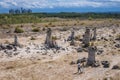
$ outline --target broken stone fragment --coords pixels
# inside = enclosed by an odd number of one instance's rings
[[[14,50],[12,49],[16,50],[16,47],[11,44],[1,44],[0,46],[0,50],[6,50],[4,49],[9,50]]]
[[[95,61],[94,65],[91,67],[99,67],[100,66],[100,62],[99,61]]]
[[[115,65],[111,68],[114,69],[120,70],[120,65],[118,64],[116,65]]]
[[[76,63],[78,64],[79,63],[83,63],[87,61],[87,59],[85,57],[81,59],[78,59]]]
[[[101,48],[100,48],[98,49],[97,50],[97,54],[99,55],[103,53],[105,51]]]
[[[80,46],[78,49],[77,47],[77,52],[82,52],[83,50]]]
[[[12,45],[8,45],[7,44],[6,49],[11,50],[13,49],[13,46]]]
[[[115,44],[116,49],[117,48],[120,48],[120,44]]]
[[[110,63],[107,61],[101,61],[102,64],[104,68],[109,68],[110,67]]]
[[[75,32],[73,31],[71,31],[71,35],[68,37],[67,41],[71,41],[74,40],[74,36]]]

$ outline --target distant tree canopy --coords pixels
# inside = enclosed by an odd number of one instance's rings
[[[17,9],[15,10],[11,9],[10,12],[12,14],[0,14],[0,24],[14,24],[29,23],[37,23],[44,22],[44,21],[40,19],[42,18],[51,17],[66,18],[71,18],[75,19],[73,18],[82,19],[90,19],[88,20],[97,19],[102,19],[109,18],[120,19],[120,13],[72,13],[74,12],[68,13],[64,12],[58,13],[30,13],[32,12],[29,8],[28,10],[21,8],[21,10]],[[27,13],[25,14],[18,14],[20,13]]]
[[[9,14],[21,14],[28,13],[32,13],[32,10],[30,9],[26,9],[23,8],[19,9],[11,9],[9,10]]]

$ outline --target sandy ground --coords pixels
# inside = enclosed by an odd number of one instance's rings
[[[64,50],[60,50],[56,52],[55,53],[53,48],[53,50],[45,50],[41,48],[44,47],[43,42],[44,44],[46,34],[40,34],[35,36],[36,40],[30,40],[31,37],[18,37],[19,41],[23,46],[22,48],[18,48],[18,50],[14,52],[12,51],[8,51],[8,53],[14,53],[10,56],[8,56],[4,51],[0,51],[0,80],[105,80],[105,78],[108,78],[112,80],[111,78],[112,77],[114,78],[113,80],[120,80],[119,74],[120,76],[120,70],[112,70],[113,65],[120,63],[120,48],[115,48],[113,42],[117,35],[120,34],[120,27],[118,27],[114,28],[116,31],[117,32],[113,34],[113,27],[107,28],[109,27],[103,27],[105,28],[101,28],[97,29],[97,38],[105,37],[108,41],[103,40],[97,41],[95,41],[95,45],[99,48],[103,48],[104,52],[100,55],[97,55],[96,53],[96,60],[97,60],[101,61],[106,60],[110,62],[110,68],[103,68],[102,64],[100,67],[94,68],[90,67],[84,68],[84,73],[82,74],[78,74],[77,71],[77,64],[71,65],[70,64],[71,61],[77,61],[77,59],[85,57],[87,58],[88,54],[89,53],[82,51],[84,52],[79,53],[74,49],[77,48],[81,45],[81,42],[80,41],[76,41],[76,46],[71,46],[70,47],[69,42],[65,42],[64,39],[67,39],[70,34],[70,30],[62,32],[58,31],[54,31],[52,35],[57,36],[58,40],[57,41],[58,45],[66,49]],[[14,39],[13,37],[9,38],[6,38],[0,39],[0,43],[5,43],[6,41],[10,43],[12,43]],[[84,28],[82,29],[76,30],[75,33],[76,36],[80,35],[82,36],[84,32]],[[116,41],[116,43],[120,43],[119,41]],[[16,55],[12,55],[16,53],[19,53]],[[111,35],[112,37],[108,36]],[[108,45],[105,47],[103,46]]]

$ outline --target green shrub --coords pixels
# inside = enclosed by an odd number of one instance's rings
[[[57,37],[56,36],[52,36],[52,40],[57,40]]]
[[[23,29],[18,26],[19,27],[16,27],[14,32],[17,33],[23,33],[25,31]]]
[[[109,21],[112,22],[112,18],[109,18]]]
[[[116,37],[116,39],[120,39],[120,34],[117,34]]]
[[[86,23],[82,22],[81,25],[84,25]]]
[[[48,25],[45,25],[45,27],[48,27]]]
[[[40,31],[39,28],[33,28],[32,31],[35,32],[39,32]]]
[[[51,22],[47,25],[52,25],[52,22]]]
[[[32,36],[30,40],[37,40]]]
[[[89,16],[88,20],[92,20],[94,18],[90,17]]]

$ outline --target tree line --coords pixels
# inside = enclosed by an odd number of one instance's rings
[[[23,8],[19,9],[11,9],[9,10],[9,14],[21,14],[28,13],[32,13],[32,10],[30,9],[26,9]]]
[[[69,13],[64,12],[58,13],[28,13],[28,12],[25,14],[15,14],[17,13],[13,14],[0,14],[0,24],[13,24],[28,23],[38,23],[42,22],[41,18],[54,17],[63,18],[67,19],[65,18],[72,18],[75,19],[73,18],[82,19],[90,19],[88,20],[95,19],[102,19],[111,18],[109,19],[113,18],[116,19],[120,19],[120,13],[71,13],[73,12]],[[21,12],[19,13],[25,13],[23,12],[19,11]]]

